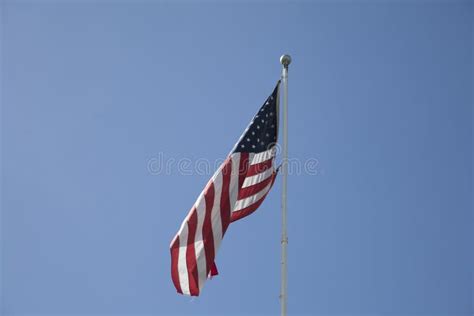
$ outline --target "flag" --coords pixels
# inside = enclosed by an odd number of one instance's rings
[[[277,172],[274,165],[278,132],[279,81],[273,92],[266,100],[243,133],[227,158],[213,175],[184,220],[178,232],[170,244],[171,260],[171,274],[173,283],[179,293],[186,295],[198,296],[207,278],[218,273],[214,262],[216,254],[223,238],[230,223],[247,216],[254,212],[262,203],[272,186]]]

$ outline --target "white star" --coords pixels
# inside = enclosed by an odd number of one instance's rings
[[[255,148],[255,145],[252,145],[252,148]]]
[[[252,135],[255,135],[255,133],[256,132],[252,131]]]
[[[273,128],[276,126],[273,124],[270,126]]]
[[[250,140],[250,138],[247,138],[248,143]]]
[[[245,144],[244,146],[242,143],[241,148],[245,148]]]
[[[263,119],[260,121],[263,123],[266,121]]]
[[[263,146],[264,144],[264,142],[259,143]]]
[[[269,137],[269,133],[266,133],[266,137]]]
[[[257,138],[257,142],[261,141],[259,140],[261,139]]]
[[[269,116],[273,116],[273,112],[268,113],[271,115]]]
[[[261,126],[257,125],[257,129],[260,129],[260,127]]]

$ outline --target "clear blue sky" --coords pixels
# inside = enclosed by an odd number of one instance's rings
[[[318,159],[317,175],[292,175],[289,180],[289,310],[291,314],[334,315],[466,315],[473,311],[472,270],[473,228],[472,205],[473,2],[467,1],[311,2],[201,3],[78,1],[3,1],[1,6],[2,146],[1,228],[2,268],[2,313],[6,315],[194,314],[275,314],[279,313],[280,202],[280,180],[257,213],[230,226],[217,259],[221,275],[207,283],[201,297],[193,300],[176,294],[170,279],[169,243],[210,175],[150,174],[147,163],[162,153],[166,158],[215,159],[225,157],[280,75],[279,55],[288,51],[294,59],[290,69],[290,157],[297,159]]]

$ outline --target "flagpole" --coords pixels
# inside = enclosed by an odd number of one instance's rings
[[[291,57],[288,55],[281,55],[280,62],[283,66],[282,72],[283,96],[283,121],[282,166],[282,177],[283,181],[282,186],[282,226],[281,245],[282,249],[281,256],[281,289],[280,293],[281,309],[281,316],[287,316],[287,246],[288,242],[287,229],[287,186],[288,164],[288,85],[288,67],[291,62]]]

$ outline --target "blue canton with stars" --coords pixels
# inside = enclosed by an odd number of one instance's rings
[[[267,99],[253,119],[236,146],[234,152],[250,152],[257,153],[265,151],[274,147],[277,141],[278,131],[278,97],[279,81],[272,94]]]

